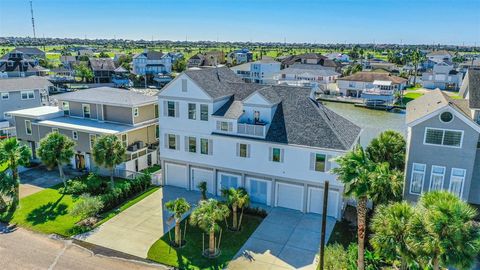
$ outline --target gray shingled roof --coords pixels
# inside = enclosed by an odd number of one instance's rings
[[[210,68],[194,70],[193,69],[187,70],[183,73],[194,81],[205,91],[214,99],[221,97],[227,96],[233,94],[234,90],[228,85],[228,82],[242,82],[241,78],[235,75],[229,68],[225,67],[220,67],[216,68]]]
[[[337,80],[353,81],[372,82],[376,80],[389,81],[398,84],[407,82],[407,79],[400,77],[391,75],[387,73],[375,72],[358,72],[352,75],[340,78]]]
[[[12,78],[0,79],[0,92],[16,91],[33,89],[42,88],[46,88],[54,85],[45,78],[46,77],[32,76],[28,77]]]
[[[150,96],[146,95],[136,92],[128,90],[116,88],[108,87],[100,87],[96,88],[92,88],[63,94],[55,95],[55,99],[62,101],[70,101],[90,103],[97,104],[105,104],[110,105],[125,106],[129,107],[142,105],[157,102],[157,96]]]
[[[146,52],[139,53],[133,56],[133,58],[136,58],[141,55],[145,56],[148,60],[159,60],[165,55],[161,52],[150,50],[149,50]]]
[[[116,67],[112,59],[108,58],[94,58],[92,57],[89,59],[90,65],[93,71],[114,71]]]
[[[464,81],[460,91],[460,95],[465,97],[466,93],[464,92],[468,91],[468,96],[469,104],[470,108],[476,108],[474,109],[480,108],[480,68],[470,68],[467,73],[464,79]]]

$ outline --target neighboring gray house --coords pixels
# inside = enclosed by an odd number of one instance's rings
[[[5,132],[13,123],[13,119],[7,112],[14,110],[18,110],[47,105],[49,104],[49,91],[53,84],[48,81],[45,77],[31,76],[30,77],[20,78],[16,78],[0,79],[0,133]]]
[[[468,82],[469,86],[462,93],[466,99],[453,99],[439,90],[435,90],[407,104],[406,122],[408,127],[407,152],[405,176],[404,198],[409,201],[417,201],[422,193],[434,190],[446,190],[451,192],[466,201],[473,204],[480,204],[480,143],[479,139],[480,129],[480,69],[471,72]]]
[[[158,112],[157,97],[127,90],[107,87],[100,87],[57,95],[55,97],[58,106],[46,106],[14,111],[9,113],[15,118],[17,138],[29,145],[32,150],[33,158],[36,158],[36,150],[41,139],[51,132],[59,132],[69,137],[75,141],[76,145],[75,149],[76,153],[71,162],[71,166],[79,170],[96,170],[97,168],[92,157],[92,148],[97,137],[103,135],[112,134],[117,136],[127,148],[126,161],[117,167],[127,174],[142,170],[158,162]]]
[[[422,74],[422,84],[424,88],[431,89],[439,88],[441,90],[458,90],[461,85],[463,77],[463,73],[459,72],[454,69],[453,63],[447,62],[442,62],[434,65],[432,72],[426,72]]]

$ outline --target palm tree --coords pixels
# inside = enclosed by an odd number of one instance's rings
[[[206,196],[207,188],[207,182],[203,181],[201,181],[197,186],[197,187],[200,191],[202,196],[202,200],[207,200],[207,194]]]
[[[461,269],[470,269],[476,258],[480,252],[480,227],[476,225],[474,219],[477,214],[475,209],[451,193],[444,191],[433,191],[422,195],[417,205],[417,214],[413,215],[410,229],[412,233],[407,241],[423,264],[432,266],[434,270],[438,270],[442,267],[453,267]]]
[[[232,230],[240,230],[241,223],[243,216],[243,211],[244,207],[248,206],[250,202],[250,199],[248,194],[244,188],[239,188],[235,189],[231,188],[222,190],[222,195],[226,200],[227,204],[232,207]],[[239,222],[237,216],[238,209],[242,210]]]
[[[406,142],[402,134],[396,131],[388,130],[381,133],[377,137],[373,139],[367,147],[366,150],[370,159],[374,162],[378,163],[385,162],[389,163],[391,169],[404,170],[405,162]]]
[[[4,199],[4,197],[13,198],[15,198],[16,194],[16,183],[13,178],[5,172],[1,171],[3,172],[0,172],[0,213],[7,209],[7,205]]]
[[[97,165],[102,166],[110,170],[111,174],[110,176],[111,182],[111,187],[114,188],[114,170],[116,166],[120,164],[124,161],[124,157],[126,153],[126,150],[124,146],[117,136],[113,135],[104,135],[97,139],[94,144],[93,149],[93,154],[94,160]]]
[[[218,226],[217,222],[224,220],[228,216],[230,211],[226,205],[220,204],[217,200],[213,199],[199,201],[199,206],[191,213],[190,220],[193,225],[197,225],[209,234],[209,243],[208,256],[216,256],[215,238],[215,231],[218,230]]]
[[[359,270],[365,270],[365,258],[364,260],[365,248],[366,216],[367,212],[367,203],[369,192],[371,188],[371,177],[374,170],[374,165],[368,158],[362,146],[356,145],[353,150],[349,151],[344,155],[336,159],[339,167],[332,169],[333,173],[337,174],[339,179],[344,185],[345,189],[344,191],[346,196],[352,197],[357,200],[358,246],[358,259],[357,266]]]
[[[31,157],[31,150],[25,145],[21,145],[16,138],[10,138],[3,140],[0,144],[0,164],[7,164],[7,168],[11,171],[11,175],[13,183],[13,195],[14,193],[12,204],[14,208],[18,206],[19,198],[19,187],[20,179],[18,171],[18,166],[24,166],[28,165]]]
[[[63,165],[69,163],[71,159],[75,154],[75,149],[74,151],[75,143],[73,140],[66,136],[57,132],[50,132],[47,136],[40,140],[40,145],[38,149],[38,154],[43,163],[49,168],[58,167],[60,177],[66,188],[66,181],[65,176],[63,170]]]
[[[185,198],[177,198],[177,199],[169,201],[165,203],[165,207],[173,216],[175,220],[175,243],[177,247],[180,247],[182,243],[181,238],[181,234],[180,223],[183,216],[186,213],[190,210],[190,205],[186,200]]]
[[[375,165],[371,180],[371,185],[368,198],[372,200],[374,206],[381,204],[387,204],[393,202],[398,202],[402,200],[402,194],[404,183],[404,175],[401,171],[397,170],[393,170],[389,168],[389,163],[383,162]]]
[[[418,75],[418,67],[419,63],[423,60],[423,54],[419,51],[418,47],[417,49],[412,51],[410,57],[411,60],[414,65],[415,70],[414,71],[414,80],[413,85],[415,88],[416,84],[416,79]]]
[[[409,204],[405,202],[400,202],[389,205],[382,205],[378,207],[372,221],[371,226],[373,233],[371,243],[377,253],[384,255],[382,256],[391,261],[396,261],[399,257],[400,261],[400,270],[406,270],[408,266],[408,263],[412,262],[415,257],[406,242],[406,240],[410,233],[409,228],[410,219],[414,214],[414,208]]]

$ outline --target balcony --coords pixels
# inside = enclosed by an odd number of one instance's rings
[[[146,155],[153,152],[157,151],[158,147],[158,145],[156,144],[144,145],[143,142],[137,142],[133,144],[127,147],[127,148],[124,161],[128,161],[136,159],[139,157]]]
[[[254,124],[242,123],[238,123],[237,128],[237,133],[239,134],[251,136],[260,137],[264,138],[266,134],[266,123],[258,122]]]
[[[362,93],[362,94],[373,95],[387,96],[391,96],[394,95],[394,90],[384,90],[377,88],[372,88],[370,89],[365,89]]]

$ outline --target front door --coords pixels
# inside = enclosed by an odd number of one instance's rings
[[[79,153],[75,154],[75,163],[76,169],[81,170],[85,169],[85,156],[82,154]]]

